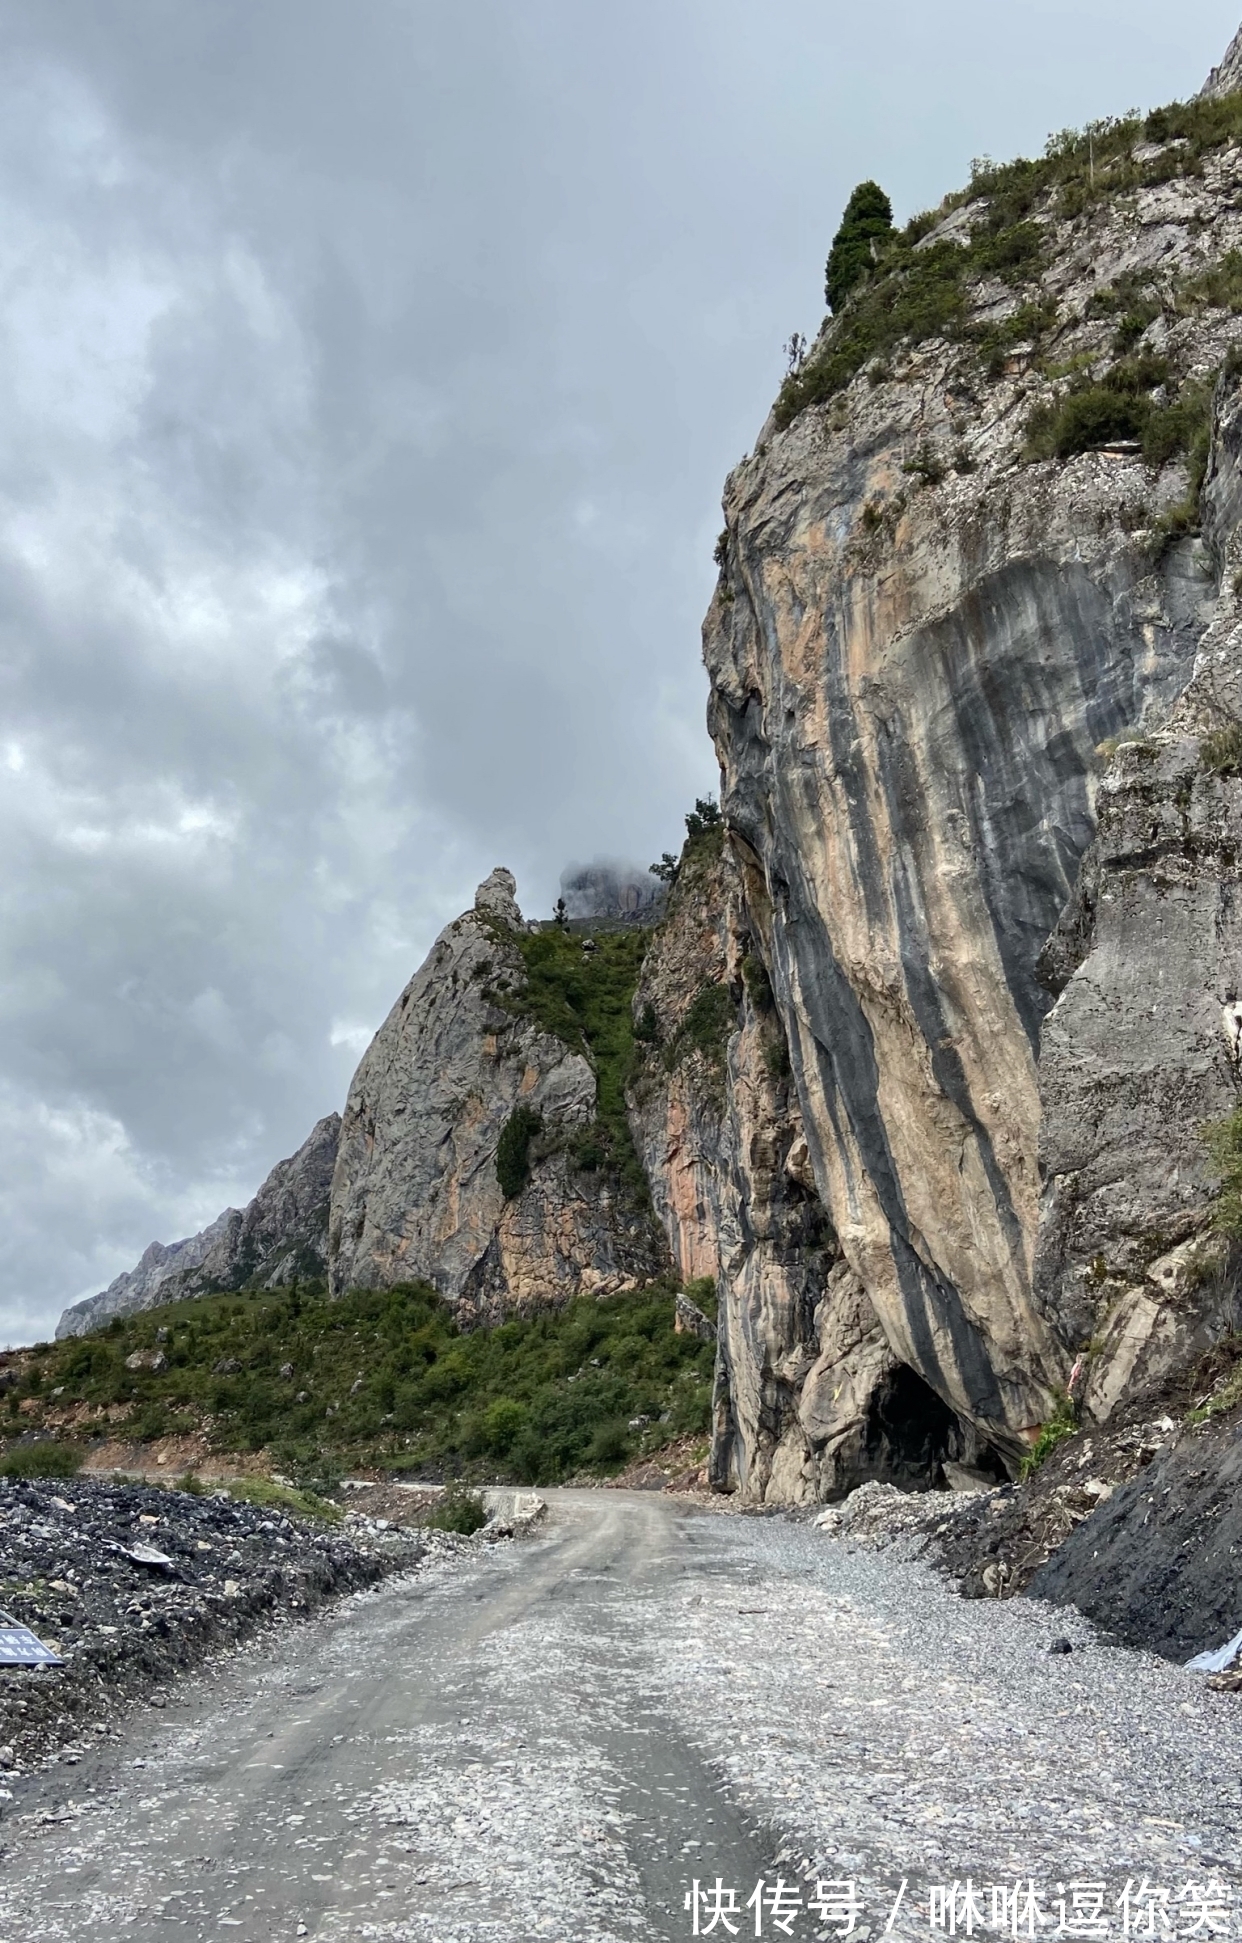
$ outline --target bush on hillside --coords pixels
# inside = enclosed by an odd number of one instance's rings
[[[498,1180],[506,1199],[514,1199],[523,1191],[530,1174],[530,1148],[532,1140],[542,1127],[541,1115],[527,1105],[519,1105],[510,1115],[501,1131],[496,1154],[496,1171]]]
[[[0,1460],[0,1475],[11,1478],[67,1478],[75,1475],[81,1470],[85,1455],[79,1445],[46,1438],[30,1444],[11,1447]]]
[[[488,1515],[481,1494],[455,1481],[446,1488],[426,1522],[433,1529],[469,1536],[486,1525]]]

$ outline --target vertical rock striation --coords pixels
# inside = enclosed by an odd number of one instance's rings
[[[893,1353],[862,1284],[845,1260],[816,1185],[783,1027],[750,917],[732,848],[718,829],[688,842],[664,924],[654,937],[634,1000],[641,1052],[629,1089],[630,1121],[674,1259],[686,1281],[711,1277],[718,1289],[718,1357],[710,1473],[715,1486],[758,1500],[802,1502],[835,1496],[870,1478],[913,1484],[935,1480],[944,1460],[973,1455],[973,1435]]]
[[[1185,690],[1216,607],[1220,552],[1193,539],[1194,460],[1184,428],[1214,384],[1237,333],[1220,267],[1242,243],[1242,150],[1215,136],[1193,168],[1157,117],[1077,181],[1001,177],[948,207],[905,258],[904,286],[935,263],[948,324],[834,377],[863,323],[849,310],[824,335],[725,491],[720,580],[703,633],[725,814],[742,873],[745,922],[784,1027],[812,1177],[841,1251],[840,1281],[820,1299],[847,1339],[853,1302],[870,1304],[889,1352],[958,1419],[1012,1460],[1047,1413],[1092,1322],[1064,1291],[1094,1233],[1090,1219],[1046,1214],[1041,1259],[1074,1266],[1034,1273],[1041,1207],[1039,1047],[1050,998],[1042,957],[1095,836],[1101,745],[1154,730]],[[1219,1023],[1226,963],[1236,959],[1220,780],[1201,779],[1196,847],[1203,905],[1179,952],[1192,958],[1216,925],[1208,972],[1167,966],[1171,1008],[1202,988],[1169,1066],[1187,1075],[1163,1200],[1168,1246],[1186,1231],[1185,1194],[1204,1208],[1202,1144],[1189,1159],[1193,1115],[1226,1100],[1230,1083]],[[1085,1084],[1043,1104],[1080,1156],[1063,1167],[1045,1139],[1045,1165],[1078,1183],[1053,1189],[1065,1206],[1079,1198],[1092,1137],[1082,1124]],[[1049,1025],[1049,1055],[1061,1075],[1071,1069],[1093,972],[1082,967]],[[1150,810],[1121,782],[1141,759],[1121,752],[1102,793],[1124,849]],[[1158,762],[1164,801],[1187,787],[1176,736]],[[1122,962],[1130,948],[1086,927],[1085,948]],[[1143,1108],[1154,1153],[1165,1107],[1158,1087]],[[1156,904],[1132,914],[1155,955]],[[1098,1010],[1135,1001],[1139,976]]]
[[[1205,1125],[1232,1112],[1242,1098],[1239,1025],[1242,1020],[1242,729],[1242,530],[1242,390],[1233,378],[1217,387],[1211,460],[1204,492],[1204,539],[1222,590],[1186,689],[1164,722],[1149,735],[1121,739],[1097,795],[1098,829],[1076,892],[1044,956],[1049,983],[1059,996],[1045,1024],[1040,1068],[1044,1194],[1036,1269],[1037,1294],[1068,1339],[1092,1342],[1084,1399],[1093,1416],[1105,1419],[1126,1392],[1158,1380],[1242,1322],[1228,1248],[1212,1231],[1216,1184],[1204,1138]]]

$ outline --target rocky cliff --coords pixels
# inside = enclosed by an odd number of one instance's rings
[[[838,1495],[871,1478],[917,1485],[942,1478],[944,1463],[976,1458],[978,1438],[894,1352],[859,1279],[846,1259],[818,1191],[782,1022],[765,968],[765,942],[752,931],[744,878],[722,828],[712,828],[687,842],[665,922],[655,935],[634,999],[639,1051],[629,1089],[630,1120],[678,1272],[688,1282],[711,1280],[717,1290],[718,1350],[710,1474],[716,1487],[757,1499],[802,1502]]]
[[[649,933],[635,922],[600,937],[524,924],[510,873],[498,869],[478,891],[474,908],[446,928],[378,1031],[351,1084],[345,1110],[320,1122],[297,1155],[276,1167],[246,1211],[228,1209],[200,1235],[168,1245],[153,1242],[134,1270],[61,1316],[58,1335],[84,1333],[117,1316],[218,1290],[279,1284],[297,1273],[328,1278],[334,1292],[423,1279],[456,1305],[463,1323],[495,1321],[508,1312],[640,1287],[667,1269],[668,1257],[626,1125],[621,1085],[631,1046],[630,997]]]
[[[627,1192],[593,1133],[599,1118],[599,1079],[587,1047],[570,1043],[577,1030],[571,1013],[560,1036],[539,1023],[526,1004],[530,977],[520,944],[526,933],[509,871],[497,870],[479,890],[474,909],[448,926],[391,1011],[360,1065],[347,1098],[332,1189],[328,1246],[332,1289],[424,1279],[456,1304],[467,1320],[495,1320],[505,1313],[584,1294],[631,1289],[658,1273],[667,1257],[641,1196]],[[596,977],[594,940],[561,940],[580,980]],[[496,1163],[506,1130],[516,1172],[506,1188]]]
[[[296,1154],[276,1165],[245,1210],[227,1209],[199,1235],[171,1244],[151,1243],[134,1269],[116,1278],[106,1290],[65,1310],[56,1330],[57,1338],[86,1333],[111,1319],[189,1297],[249,1286],[278,1287],[301,1275],[315,1277],[325,1273],[328,1226],[328,1200],[341,1125],[340,1115],[333,1113],[320,1120]]]
[[[1049,1411],[1079,1352],[1093,1353],[1093,1395],[1101,1409],[1129,1379],[1134,1324],[1181,1356],[1232,1312],[1227,1280],[1164,1259],[1209,1224],[1214,1190],[1201,1125],[1238,1098],[1220,1011],[1237,997],[1232,782],[1202,762],[1202,732],[1239,716],[1233,681],[1234,394],[1228,370],[1242,290],[1242,104],[1232,95],[1052,144],[1046,161],[990,171],[880,252],[872,276],[827,325],[725,490],[720,579],[703,635],[729,840],[742,874],[742,919],[784,1027],[812,1181],[841,1249],[840,1281],[820,1299],[847,1334],[851,1304],[870,1304],[893,1358],[1010,1462]],[[762,1322],[744,1362],[751,1374],[787,1352],[784,1323]],[[1199,536],[1203,451],[1211,439],[1205,529]]]
[[[712,1479],[753,1498],[815,1500],[874,1477],[912,1485],[1015,1465],[1069,1387],[1098,1421],[1242,1323],[1235,1252],[1216,1227],[1220,1183],[1203,1134],[1242,1100],[1242,102],[1239,39],[1196,102],[1057,138],[1040,161],[985,168],[935,212],[872,239],[870,265],[788,377],[756,445],[726,483],[717,586],[703,633],[724,814],[699,804],[659,928],[609,922],[597,938],[523,923],[510,873],[495,871],[402,993],[355,1074],[336,1144],[328,1216],[305,1195],[271,1223],[229,1212],[200,1238],[149,1255],[61,1330],[237,1277],[285,1273],[289,1236],[326,1254],[333,1291],[426,1279],[472,1324],[577,1295],[638,1287],[671,1261],[718,1319]]]

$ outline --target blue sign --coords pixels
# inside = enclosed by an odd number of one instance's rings
[[[12,1623],[0,1626],[0,1665],[17,1666],[64,1665],[63,1659],[44,1644],[26,1627]]]

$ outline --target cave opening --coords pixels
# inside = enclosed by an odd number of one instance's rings
[[[860,1482],[875,1479],[913,1492],[946,1486],[945,1464],[959,1464],[1004,1482],[1008,1474],[998,1454],[982,1440],[974,1426],[964,1422],[913,1369],[900,1364],[874,1393],[866,1420],[860,1455]]]

